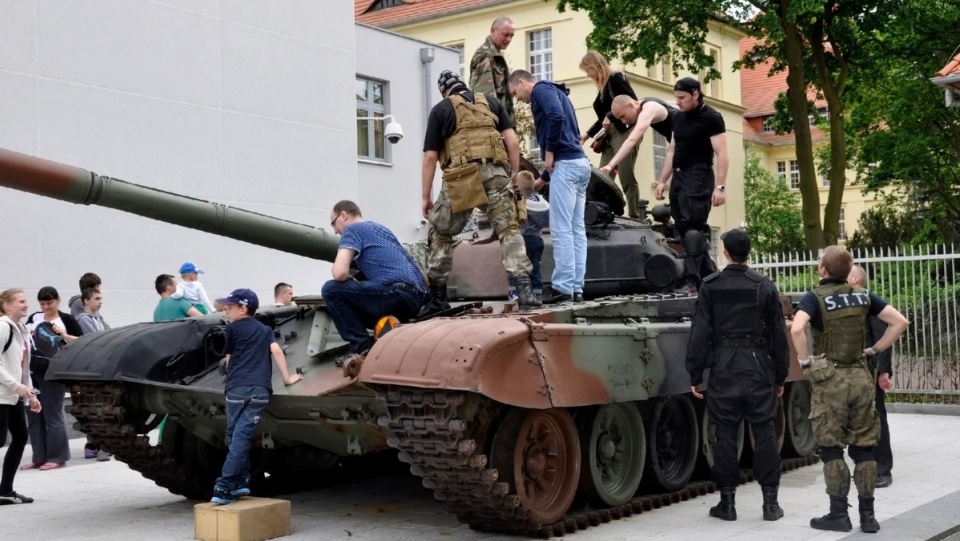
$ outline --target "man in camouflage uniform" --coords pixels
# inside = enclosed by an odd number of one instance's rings
[[[494,95],[503,105],[508,116],[512,119],[514,114],[513,98],[508,91],[507,82],[509,71],[505,58],[502,53],[510,44],[514,36],[515,30],[512,20],[507,17],[498,17],[492,22],[490,34],[473,55],[470,65],[470,87],[472,91],[489,95]]]
[[[853,263],[851,254],[835,245],[824,250],[819,263],[820,284],[801,299],[791,327],[791,337],[805,374],[813,388],[810,418],[818,445],[818,454],[823,462],[826,491],[830,498],[830,513],[810,520],[811,527],[822,530],[850,531],[852,526],[847,509],[850,484],[850,472],[843,456],[843,448],[849,446],[849,454],[855,465],[853,476],[858,492],[861,531],[876,533],[881,528],[874,514],[874,492],[877,474],[877,464],[873,452],[880,435],[879,417],[874,406],[875,370],[872,361],[877,354],[890,348],[909,325],[901,313],[874,293],[849,285],[846,280]],[[875,316],[888,325],[882,337],[873,345],[865,348],[865,332],[868,316]],[[817,357],[809,356],[805,328],[810,322]]]
[[[426,130],[422,171],[422,214],[430,222],[428,268],[431,299],[421,312],[421,317],[449,308],[447,293],[447,280],[452,267],[453,249],[452,237],[462,231],[473,210],[452,211],[448,185],[445,181],[436,202],[432,201],[432,187],[437,163],[445,172],[477,162],[481,181],[488,203],[479,207],[486,212],[501,244],[503,264],[506,270],[516,281],[520,308],[540,307],[540,302],[533,294],[529,275],[532,269],[519,228],[516,203],[510,187],[512,182],[505,168],[508,162],[514,172],[519,170],[519,146],[512,122],[501,104],[495,97],[469,91],[459,76],[446,69],[440,76],[437,87],[445,98],[431,109]]]

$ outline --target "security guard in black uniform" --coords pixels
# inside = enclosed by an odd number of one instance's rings
[[[714,449],[714,465],[710,475],[722,494],[720,503],[709,511],[710,516],[730,521],[736,520],[735,493],[740,480],[737,452],[738,425],[743,419],[751,423],[755,437],[753,473],[761,486],[763,497],[763,519],[774,521],[784,516],[777,500],[782,461],[777,450],[774,420],[789,367],[789,349],[778,289],[769,279],[746,266],[751,240],[743,229],[732,229],[722,236],[725,257],[731,263],[722,270],[705,278],[700,289],[687,350],[686,367],[691,376],[691,393],[698,398],[704,398],[697,388],[703,383],[705,369],[710,368],[706,394],[707,415],[716,428],[717,440]]]

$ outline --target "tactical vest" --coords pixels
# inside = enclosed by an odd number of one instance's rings
[[[867,291],[845,283],[839,284],[833,283],[817,286],[813,291],[817,298],[823,325],[823,331],[811,328],[814,341],[814,349],[818,354],[822,354],[839,365],[851,365],[862,361],[867,319],[869,313],[870,301]]]
[[[769,332],[764,321],[767,316],[764,312],[761,293],[766,289],[762,286],[765,276],[751,269],[747,269],[743,274],[726,274],[722,271],[713,274],[704,279],[710,286],[710,298],[713,311],[714,344],[721,347],[770,347]]]
[[[453,95],[448,98],[452,103],[456,117],[456,131],[445,140],[444,147],[440,155],[440,162],[443,168],[462,165],[474,161],[487,160],[500,164],[506,163],[508,159],[501,133],[496,129],[497,115],[492,112],[484,95],[478,92],[474,94],[476,103],[471,103],[458,95]]]

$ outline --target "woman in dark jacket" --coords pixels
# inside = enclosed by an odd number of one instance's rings
[[[605,166],[619,150],[629,134],[629,128],[613,116],[611,112],[612,102],[617,95],[625,94],[636,100],[636,95],[625,75],[619,71],[612,71],[605,58],[598,52],[591,50],[585,54],[579,66],[594,82],[599,92],[592,105],[599,119],[581,137],[581,143],[596,136],[603,129],[607,142],[601,154],[600,168]],[[636,146],[619,165],[617,170],[627,203],[628,215],[633,218],[641,218],[638,207],[639,189],[634,170],[637,154]]]
[[[64,385],[44,380],[47,358],[41,351],[35,350],[31,360],[31,369],[34,385],[40,390],[39,399],[43,409],[38,413],[28,413],[28,422],[29,436],[33,454],[32,461],[24,465],[20,469],[32,469],[49,470],[64,467],[70,458],[69,443],[64,413],[64,400],[66,389]],[[70,315],[59,310],[60,299],[56,288],[48,286],[39,289],[38,296],[41,311],[33,314],[27,319],[27,326],[34,332],[34,343],[43,338],[36,335],[37,327],[46,322],[52,326],[52,331],[66,343],[71,342],[83,334],[78,322]]]

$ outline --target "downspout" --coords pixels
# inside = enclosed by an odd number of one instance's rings
[[[432,107],[431,90],[432,81],[431,64],[435,58],[435,49],[431,47],[420,48],[420,59],[423,65],[424,85],[423,89],[424,93],[424,118],[428,117]]]

